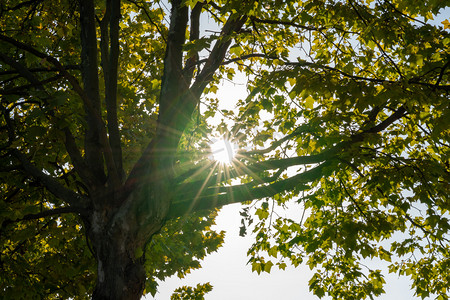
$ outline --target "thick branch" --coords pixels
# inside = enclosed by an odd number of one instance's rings
[[[42,67],[38,67],[40,68],[29,68],[28,71],[32,73],[45,72],[55,72],[59,70],[54,67],[52,68]],[[8,71],[4,71],[0,72],[0,76],[7,75],[12,75],[20,73],[16,70],[6,70]],[[78,65],[67,65],[63,66],[65,70],[80,70],[80,66]]]
[[[182,5],[181,0],[172,0],[171,16],[164,62],[164,72],[161,85],[159,109],[158,121],[156,135],[144,151],[139,159],[134,166],[127,179],[125,184],[127,192],[133,189],[137,186],[141,185],[144,180],[148,180],[148,174],[151,168],[154,173],[158,173],[154,166],[149,166],[154,162],[158,164],[158,168],[162,173],[172,171],[172,165],[179,140],[188,122],[195,107],[195,104],[186,92],[188,89],[188,83],[184,81],[182,69],[183,57],[183,46],[185,42],[185,37],[188,19],[188,8],[184,5]],[[155,160],[155,156],[159,156],[160,159]]]
[[[65,136],[65,147],[70,157],[75,170],[82,180],[90,187],[92,187],[92,185],[96,185],[101,183],[98,178],[91,173],[90,169],[84,160],[76,144],[75,139],[69,129],[67,127],[63,129]]]
[[[251,164],[247,166],[239,166],[239,172],[230,172],[226,177],[221,173],[210,176],[206,179],[193,182],[180,183],[178,195],[176,198],[184,200],[178,200],[171,210],[171,215],[178,216],[181,212],[185,213],[191,210],[212,208],[235,202],[242,202],[265,197],[269,197],[281,192],[295,187],[294,182],[305,183],[315,180],[318,173],[322,174],[322,168],[338,158],[339,154],[353,144],[364,141],[367,135],[380,132],[405,115],[406,109],[402,106],[390,116],[377,125],[353,135],[348,139],[341,142],[333,147],[318,154],[309,156],[295,157],[283,159],[274,159]],[[321,164],[312,169],[284,180],[278,181],[268,184],[268,181],[258,178],[258,173],[268,170],[279,169],[285,169],[288,167],[299,165],[310,165],[313,164]],[[224,187],[218,186],[222,181],[240,177],[244,175],[251,175],[254,179],[252,182],[238,186]]]
[[[199,39],[200,29],[200,17],[202,9],[204,4],[202,2],[198,2],[194,7],[190,15],[190,35],[189,39],[191,42]],[[186,79],[186,81],[190,83],[192,79],[193,74],[195,67],[198,63],[199,57],[197,50],[191,57],[189,57],[183,70],[183,75]]]
[[[223,63],[225,56],[232,41],[231,38],[231,34],[240,30],[247,20],[247,16],[239,16],[232,14],[224,25],[219,38],[216,42],[203,68],[192,86],[191,90],[194,97],[198,98],[201,94],[206,86],[212,79],[215,72],[220,66]]]
[[[183,110],[183,106],[187,104],[182,102],[187,100],[183,98],[189,84],[183,76],[182,68],[183,60],[183,46],[185,42],[185,36],[188,19],[188,8],[182,4],[180,0],[172,1],[171,20],[168,36],[167,46],[164,61],[164,72],[161,85],[159,114],[158,121],[158,136],[173,136],[173,143],[178,143],[180,132],[184,130],[185,121],[190,118],[190,111]],[[174,146],[170,144],[170,149]]]
[[[2,226],[3,228],[7,226],[9,224],[22,221],[34,220],[44,218],[50,216],[59,215],[69,213],[80,213],[84,212],[81,209],[72,207],[60,207],[62,208],[57,208],[43,211],[38,213],[32,214],[28,214],[20,218],[14,220],[8,219],[4,221],[3,220]]]
[[[207,210],[220,207],[228,204],[244,202],[273,196],[288,190],[302,191],[309,188],[308,183],[317,180],[323,176],[327,175],[326,167],[331,164],[328,162],[315,167],[312,169],[283,180],[266,185],[250,188],[248,184],[225,187],[220,188],[220,194],[209,194],[205,195],[201,191],[197,197],[193,199],[182,196],[174,201],[169,211],[168,218],[175,218],[194,211]],[[210,192],[210,189],[205,189],[205,192]],[[222,191],[226,188],[226,192]]]
[[[103,58],[103,67],[105,71],[105,100],[107,112],[107,122],[109,137],[109,141],[111,148],[115,165],[115,167],[110,170],[117,170],[117,174],[109,175],[110,180],[116,177],[121,183],[123,174],[122,158],[121,137],[118,121],[117,112],[117,94],[118,72],[119,46],[119,32],[120,10],[120,0],[107,1],[107,10],[109,13],[104,16],[109,18],[109,20],[105,19],[101,22],[109,21],[109,52],[107,56]],[[103,36],[106,32],[102,30],[102,39],[107,37]],[[105,50],[107,49],[102,49],[102,54],[106,55]],[[102,24],[102,26],[108,26],[103,24]]]
[[[200,96],[207,84],[212,80],[214,72],[219,68],[231,43],[230,36],[233,32],[238,31],[245,22],[246,17],[232,15],[224,26],[221,37],[216,43],[203,69],[190,89],[182,70],[183,47],[188,18],[188,9],[178,1],[172,1],[171,21],[168,37],[160,98],[160,110],[158,122],[157,136],[145,150],[141,157],[135,165],[128,178],[126,184],[128,190],[143,180],[149,167],[149,163],[154,155],[158,155],[163,159],[157,163],[164,164],[166,169],[172,169],[171,165],[180,138],[194,110]]]
[[[180,192],[187,198],[195,196],[196,193],[198,193],[199,187],[204,186],[207,190],[210,186],[213,189],[217,188],[217,185],[224,181],[248,175],[254,178],[250,185],[255,186],[262,183],[266,183],[269,182],[259,177],[262,172],[270,170],[285,169],[288,167],[300,165],[309,165],[321,163],[332,158],[339,151],[336,147],[317,155],[296,157],[281,159],[273,159],[247,165],[241,164],[242,163],[237,164],[235,172],[229,172],[226,177],[222,172],[211,175],[206,179],[183,183],[182,184],[179,180],[181,189]],[[185,178],[185,174],[182,174],[180,178],[177,179]],[[274,177],[269,181],[275,181]],[[198,168],[206,168],[202,166]]]
[[[405,115],[406,109],[402,106],[397,110],[393,114],[377,125],[367,129],[363,130],[358,133],[351,136],[347,139],[337,144],[331,148],[314,155],[293,157],[281,159],[270,159],[265,161],[254,163],[244,167],[238,167],[249,175],[267,170],[271,170],[289,167],[299,165],[308,165],[321,163],[334,158],[343,150],[355,143],[362,142],[367,135],[377,133],[382,131],[390,125]],[[303,126],[299,126],[300,130],[297,130],[276,142],[271,147],[262,150],[261,154],[273,150],[289,137],[295,136],[299,134],[303,131]],[[240,153],[241,156],[249,156],[255,153],[253,150],[247,153]],[[216,182],[217,178],[214,176],[208,181],[212,183]],[[198,185],[199,182],[192,182],[193,186]],[[243,174],[237,174],[237,178]],[[221,176],[220,174],[216,176]]]
[[[390,125],[404,116],[406,112],[406,108],[403,106],[401,106],[390,116],[383,121],[381,122],[377,125],[371,128],[365,130],[360,133],[353,136],[351,140],[358,140],[360,135],[362,139],[364,135],[370,133],[376,133],[380,132],[385,129]]]
[[[31,163],[25,155],[18,150],[14,149],[12,153],[21,163],[26,172],[34,178],[43,184],[50,192],[58,198],[62,200],[72,206],[82,208],[87,206],[87,200],[78,194],[60,184],[56,179],[51,176],[44,173]]]
[[[33,86],[40,87],[41,85],[40,81],[35,77],[33,73],[29,71],[29,69],[24,66],[16,61],[12,58],[0,52],[0,60],[11,66],[13,68],[23,77],[30,82]]]
[[[97,53],[97,43],[95,17],[95,10],[93,0],[87,0],[85,1],[80,1],[81,42],[81,62],[83,83],[84,89],[91,103],[93,111],[86,110],[87,129],[85,135],[85,158],[93,173],[99,178],[105,178],[103,167],[102,147],[101,142],[102,127],[104,127],[103,122],[98,122],[96,115],[99,115],[101,110],[100,100]]]

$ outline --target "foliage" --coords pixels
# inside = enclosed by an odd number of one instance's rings
[[[176,221],[172,221],[164,227],[160,233],[151,240],[144,252],[152,255],[146,259],[145,265],[147,273],[152,275],[147,281],[145,290],[154,296],[157,291],[157,287],[158,283],[156,279],[163,280],[175,274],[180,278],[184,278],[193,269],[197,269],[201,267],[200,262],[206,255],[217,250],[222,244],[225,232],[217,233],[209,228],[215,223],[213,222],[216,212],[208,216],[194,216],[187,220],[182,218]],[[203,288],[199,290],[195,289],[195,293],[200,292]]]
[[[281,256],[276,264],[283,268],[285,259],[296,265],[305,259],[310,268],[318,270],[310,282],[310,289],[319,297],[327,293],[335,298],[350,298],[360,299],[383,293],[384,278],[380,270],[364,267],[362,259],[389,261],[388,271],[411,277],[416,294],[423,298],[434,294],[443,299],[448,298],[448,274],[444,271],[449,265],[449,214],[448,87],[437,87],[448,73],[449,45],[449,32],[416,20],[412,23],[406,13],[419,13],[409,6],[400,13],[391,3],[378,4],[373,8],[350,2],[350,7],[338,2],[329,4],[325,13],[312,3],[304,7],[298,23],[316,28],[326,27],[313,33],[314,38],[302,41],[305,52],[314,53],[313,58],[292,63],[281,63],[270,72],[264,70],[251,83],[252,95],[243,102],[240,117],[253,120],[244,114],[252,114],[256,119],[263,110],[273,114],[274,119],[265,121],[259,132],[246,131],[249,141],[263,135],[274,136],[274,127],[291,137],[290,144],[284,148],[299,155],[319,155],[342,143],[347,145],[329,175],[311,184],[309,192],[298,195],[298,202],[302,203],[307,215],[300,225],[297,220],[279,218],[272,223],[272,214],[264,204],[255,212],[261,221],[254,227],[258,239],[249,251],[254,271],[270,271],[274,259]],[[398,120],[389,125],[389,131],[370,132],[373,127],[403,109],[406,113]],[[357,143],[346,143],[366,130],[368,136]],[[277,150],[272,157],[282,157],[286,154]],[[278,203],[283,203],[292,198],[278,197]],[[267,33],[275,30],[269,26]],[[264,251],[268,256],[259,256]],[[438,5],[431,11],[438,11]]]
[[[186,300],[190,299],[195,300],[200,300],[204,299],[204,295],[212,290],[212,286],[208,283],[204,284],[199,284],[194,288],[186,286],[181,287],[176,289],[174,293],[171,297],[171,300]]]
[[[450,164],[449,138],[450,48],[449,20],[433,20],[449,10],[446,1],[373,1],[369,0],[253,1],[143,1],[5,0],[0,6],[0,154],[1,290],[8,298],[102,298],[108,292],[120,299],[110,282],[122,282],[110,261],[133,274],[118,289],[137,298],[144,292],[156,293],[158,281],[177,273],[180,278],[201,265],[199,261],[222,245],[223,234],[211,230],[218,208],[229,203],[255,201],[243,210],[242,235],[250,228],[257,236],[248,252],[253,271],[269,273],[274,266],[284,269],[288,261],[297,266],[304,262],[316,272],[309,282],[311,291],[319,297],[326,295],[339,299],[367,299],[383,293],[385,271],[363,264],[369,260],[387,265],[387,271],[409,277],[416,296],[448,299],[450,256]],[[212,135],[224,135],[238,143],[241,150],[229,167],[210,161],[209,141]],[[217,95],[221,82],[245,76],[249,96],[236,100],[236,110],[220,110],[224,97]],[[173,298],[201,297],[213,287],[208,284],[180,288]],[[282,217],[282,210],[293,206],[300,210],[298,219]],[[214,117],[223,119],[218,125],[211,125]]]

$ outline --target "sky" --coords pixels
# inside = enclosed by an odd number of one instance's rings
[[[252,242],[252,236],[239,237],[239,230],[241,219],[239,212],[242,206],[237,203],[223,208],[216,220],[216,230],[226,230],[224,246],[214,253],[208,256],[202,263],[203,268],[192,272],[184,280],[174,276],[160,284],[159,292],[155,298],[147,297],[145,299],[169,299],[174,289],[183,285],[195,286],[199,283],[211,282],[214,290],[206,295],[205,299],[215,300],[236,299],[274,299],[282,295],[284,299],[299,299],[298,295],[308,296],[307,281],[311,274],[308,268],[298,268],[288,267],[285,271],[280,272],[273,268],[271,274],[263,273],[259,274],[251,272],[251,266],[247,264],[248,258],[246,253]],[[301,299],[307,300],[316,298],[310,296]]]
[[[234,204],[223,207],[216,220],[216,230],[226,230],[224,246],[214,253],[206,257],[202,264],[203,268],[194,271],[183,279],[174,276],[159,284],[159,291],[154,298],[149,295],[144,298],[148,300],[168,300],[175,289],[184,285],[191,286],[208,282],[212,284],[213,290],[205,295],[205,300],[227,300],[231,299],[262,300],[271,300],[275,299],[284,300],[314,300],[319,299],[308,290],[308,282],[313,273],[307,265],[301,265],[296,268],[289,266],[283,271],[273,267],[270,274],[264,273],[259,274],[251,271],[251,265],[247,265],[248,258],[246,253],[252,243],[254,236],[239,237],[239,230],[241,219],[239,212],[243,207],[239,204]],[[400,278],[396,275],[389,274],[386,278],[387,286],[385,295],[375,299],[384,300],[408,300],[415,299],[409,285],[409,281],[405,278]],[[325,297],[324,299],[332,299]]]

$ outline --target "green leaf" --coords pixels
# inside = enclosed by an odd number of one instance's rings
[[[264,267],[264,271],[268,273],[270,273],[271,269],[273,265],[274,264],[270,261],[269,261],[265,263]]]

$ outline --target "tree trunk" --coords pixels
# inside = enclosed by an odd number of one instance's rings
[[[106,209],[100,210],[93,214],[90,219],[88,228],[89,238],[92,244],[97,264],[97,275],[96,286],[92,298],[96,300],[99,299],[117,300],[130,299],[140,299],[143,293],[146,277],[142,259],[138,257],[139,250],[144,244],[143,240],[139,238],[139,226],[133,213],[127,205],[114,208],[105,204]],[[161,224],[157,224],[153,228],[160,228]],[[154,234],[154,230],[150,235]]]
[[[96,285],[92,299],[120,300],[125,299],[141,299],[144,290],[146,277],[142,255],[146,241],[150,240],[153,235],[160,230],[163,225],[170,201],[167,196],[167,190],[170,185],[157,180],[152,180],[151,170],[145,176],[148,180],[148,185],[136,187],[129,193],[125,192],[123,187],[118,189],[110,188],[103,189],[99,188],[95,197],[97,201],[92,201],[96,207],[91,215],[84,217],[84,221],[97,263],[97,276]],[[159,172],[157,176],[163,176]]]
[[[97,250],[96,256],[98,267],[96,286],[92,299],[99,300],[140,299],[143,293],[146,277],[144,268],[141,259],[135,259],[135,254],[124,238],[116,240],[109,237],[104,237],[104,240],[100,242],[101,248]]]

